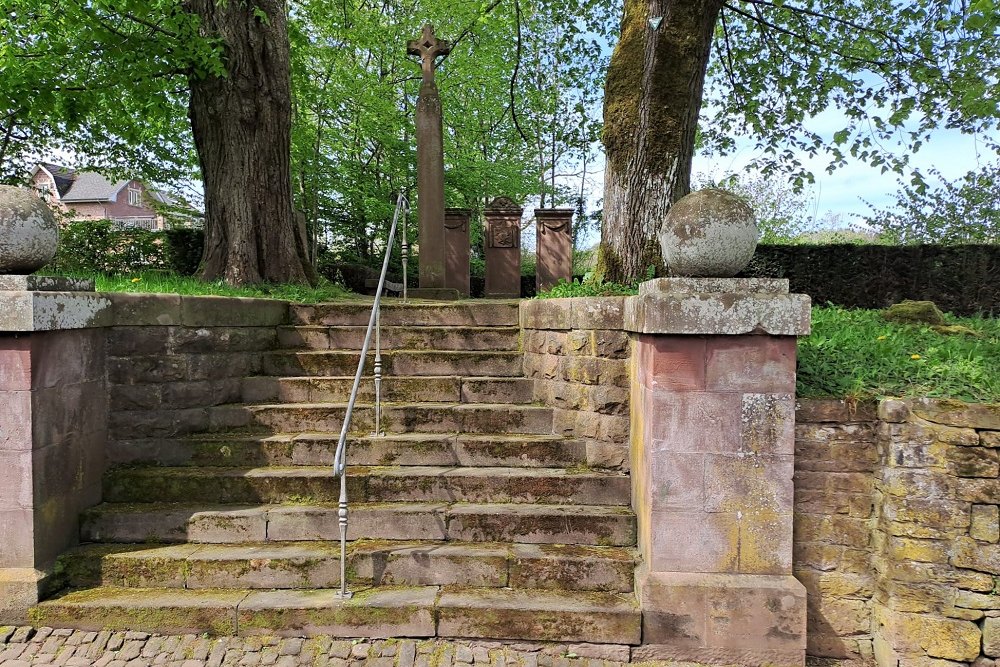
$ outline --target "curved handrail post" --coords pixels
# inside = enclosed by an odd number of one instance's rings
[[[346,547],[348,524],[348,507],[346,473],[346,443],[351,421],[365,366],[366,359],[371,343],[372,335],[380,321],[380,307],[399,218],[403,214],[405,227],[405,217],[410,207],[407,200],[401,193],[397,200],[374,302],[344,418],[333,464],[334,474],[340,476],[340,494],[338,506],[338,518],[340,530],[341,554],[340,553],[341,587],[337,597],[348,599],[354,594],[347,590],[346,573]],[[380,336],[377,336],[377,353],[376,380],[380,389],[381,364],[380,351]],[[378,434],[380,427],[380,404],[375,409],[375,427]]]

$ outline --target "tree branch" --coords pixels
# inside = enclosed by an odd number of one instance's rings
[[[801,41],[815,48],[825,48],[814,40],[806,36],[767,20],[761,13],[756,16],[740,8],[728,3],[723,3],[723,7],[728,9],[762,26]],[[876,61],[856,56],[834,48],[825,47],[831,52],[845,60],[861,63],[882,69],[889,66],[888,61]],[[756,5],[752,0],[740,0],[750,2]]]
[[[519,0],[514,0],[516,20],[517,36],[515,66],[510,81],[509,91],[510,93],[510,105],[512,117],[515,127],[522,139],[526,144],[530,144],[530,140],[521,127],[518,117],[516,106],[516,99],[515,95],[517,78],[521,64],[522,50],[522,35],[521,12]]]
[[[844,18],[810,9],[788,4],[778,5],[768,0],[739,0],[751,4],[771,7],[780,10],[786,10],[796,13],[832,21],[859,31],[877,35],[895,47],[898,51],[907,53],[921,60],[928,60],[923,55],[909,49],[896,37],[882,30],[875,29]]]

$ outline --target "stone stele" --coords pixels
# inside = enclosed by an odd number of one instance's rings
[[[670,208],[659,239],[664,259],[672,275],[700,277],[733,277],[747,266],[754,254],[758,238],[758,231],[751,207],[740,197],[720,189],[706,189],[684,196]]]
[[[58,243],[58,224],[53,213],[40,199],[27,189],[9,186],[0,186],[0,274],[28,274],[45,266],[55,255]]]

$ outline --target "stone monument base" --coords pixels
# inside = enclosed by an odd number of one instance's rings
[[[634,649],[633,661],[662,660],[716,664],[763,664],[800,667],[804,665],[807,610],[805,587],[791,575],[759,575],[720,573],[648,572],[640,576],[639,594],[643,610],[643,646]]]

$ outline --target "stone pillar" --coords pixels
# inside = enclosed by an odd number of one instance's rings
[[[449,53],[451,48],[449,42],[435,38],[432,24],[428,24],[423,27],[420,39],[408,41],[408,54],[421,57],[422,81],[417,102],[415,119],[417,151],[417,202],[419,229],[419,287],[425,289],[443,288],[445,283],[444,226],[444,171],[442,117],[441,103],[434,75],[434,68],[436,59]]]
[[[500,197],[492,201],[484,212],[485,224],[485,296],[495,298],[519,298],[521,290],[521,271],[520,226],[523,209],[507,197]]]
[[[461,297],[470,297],[470,230],[469,226],[471,213],[470,209],[448,208],[445,212],[445,287],[457,290]]]
[[[572,253],[572,220],[574,209],[535,209],[536,229],[536,292],[550,289],[562,279],[568,281],[572,279],[573,258]]]
[[[85,281],[29,276],[0,276],[0,491],[0,622],[24,623],[29,609],[44,592],[56,557],[78,539],[80,511],[101,501],[101,480],[105,465],[105,444],[108,438],[105,355],[106,327],[111,322],[112,308],[107,297],[90,292],[69,292],[93,287]]]
[[[634,339],[632,394],[632,455],[633,503],[638,519],[638,542],[644,563],[637,575],[637,589],[643,611],[643,646],[636,649],[632,659],[787,665],[804,665],[806,641],[806,599],[804,587],[792,576],[792,525],[796,337],[809,333],[811,304],[808,296],[789,294],[787,280],[694,278],[669,278],[643,283],[639,295],[626,301],[625,324]]]

